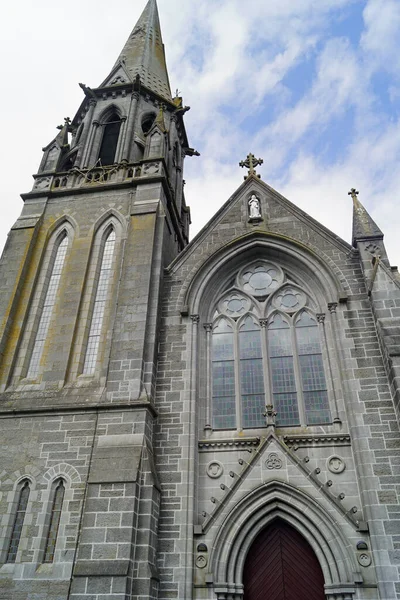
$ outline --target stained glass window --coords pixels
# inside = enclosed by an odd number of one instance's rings
[[[317,322],[304,311],[296,321],[296,335],[303,394],[306,416],[306,420],[308,425],[329,423],[331,419],[321,348]]]
[[[25,481],[20,490],[19,495],[18,502],[11,534],[9,546],[6,559],[7,563],[15,563],[21,535],[29,498],[30,490],[29,481]]]
[[[260,328],[251,317],[247,317],[240,328],[239,335],[240,385],[242,417],[243,428],[262,427],[266,424],[263,415],[265,411],[265,397],[264,386],[263,363]]]
[[[83,370],[83,374],[88,375],[93,375],[95,371],[102,327],[104,316],[112,267],[113,257],[115,245],[115,231],[111,230],[106,239],[104,246],[99,275],[97,282],[96,294],[92,312],[90,329],[87,343],[86,352]]]
[[[277,425],[286,426],[300,425],[297,395],[291,334],[289,323],[283,319],[281,315],[276,314],[273,318],[268,327],[268,343],[271,372],[273,399],[272,403],[277,413]]]
[[[232,327],[225,319],[221,319],[217,324],[213,331],[212,342],[212,378],[213,400],[213,425],[215,429],[227,429],[236,427],[236,405],[235,382],[235,366],[234,343],[234,335]]]
[[[43,562],[53,562],[60,521],[65,490],[64,483],[60,479],[54,491],[54,495],[51,509],[50,520]]]
[[[307,307],[315,307],[313,300],[273,262],[257,260],[231,276],[220,296],[209,310],[214,322],[211,335],[206,338],[210,342],[212,429],[256,429],[266,426],[266,405],[272,404],[277,414],[275,423],[279,427],[292,427],[332,423],[325,375],[319,325]]]
[[[49,328],[52,312],[56,301],[58,289],[65,260],[66,253],[68,245],[68,238],[65,232],[61,238],[61,240],[56,248],[54,259],[51,266],[51,273],[47,283],[47,287],[39,321],[35,339],[27,373],[27,378],[34,378],[38,375],[40,362]]]

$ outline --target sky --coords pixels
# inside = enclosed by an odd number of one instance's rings
[[[172,90],[178,89],[190,109],[185,118],[190,143],[202,156],[185,159],[186,200],[192,209],[192,238],[243,182],[244,171],[237,165],[250,151],[265,162],[258,170],[262,179],[345,240],[351,242],[352,207],[348,192],[354,186],[360,191],[359,198],[385,234],[385,243],[392,265],[400,263],[400,42],[400,0],[207,0],[157,0]],[[19,194],[30,190],[42,156],[41,148],[53,139],[65,116],[73,117],[83,98],[78,82],[96,88],[110,71],[145,4],[145,0],[95,0],[59,2],[52,0],[22,0],[2,6],[0,29],[1,125],[0,162],[3,174],[0,197],[0,249],[4,244],[8,232],[23,207]]]

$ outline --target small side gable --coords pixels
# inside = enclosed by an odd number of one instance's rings
[[[101,88],[115,85],[119,85],[126,84],[132,82],[132,80],[127,70],[122,62],[120,62],[113,68],[111,72],[108,76],[102,83],[99,87]]]

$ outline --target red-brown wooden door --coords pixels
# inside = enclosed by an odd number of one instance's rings
[[[244,600],[325,600],[323,574],[319,563],[311,547],[302,535],[284,521],[276,520],[259,534],[253,543],[246,558],[243,576],[244,590]]]

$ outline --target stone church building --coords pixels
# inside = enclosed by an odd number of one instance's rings
[[[23,194],[24,209],[10,232],[0,265],[0,600],[399,600],[400,534],[400,277],[388,260],[381,231],[360,202],[356,189],[349,192],[354,205],[352,246],[314,220],[259,178],[256,158],[250,154],[244,162],[246,178],[237,190],[225,190],[228,199],[202,231],[189,243],[190,212],[184,199],[183,165],[185,157],[197,154],[188,141],[184,123],[186,107],[170,90],[156,1],[149,0],[112,70],[98,88],[82,85],[83,101],[72,121],[68,120],[45,149],[31,192]]]

